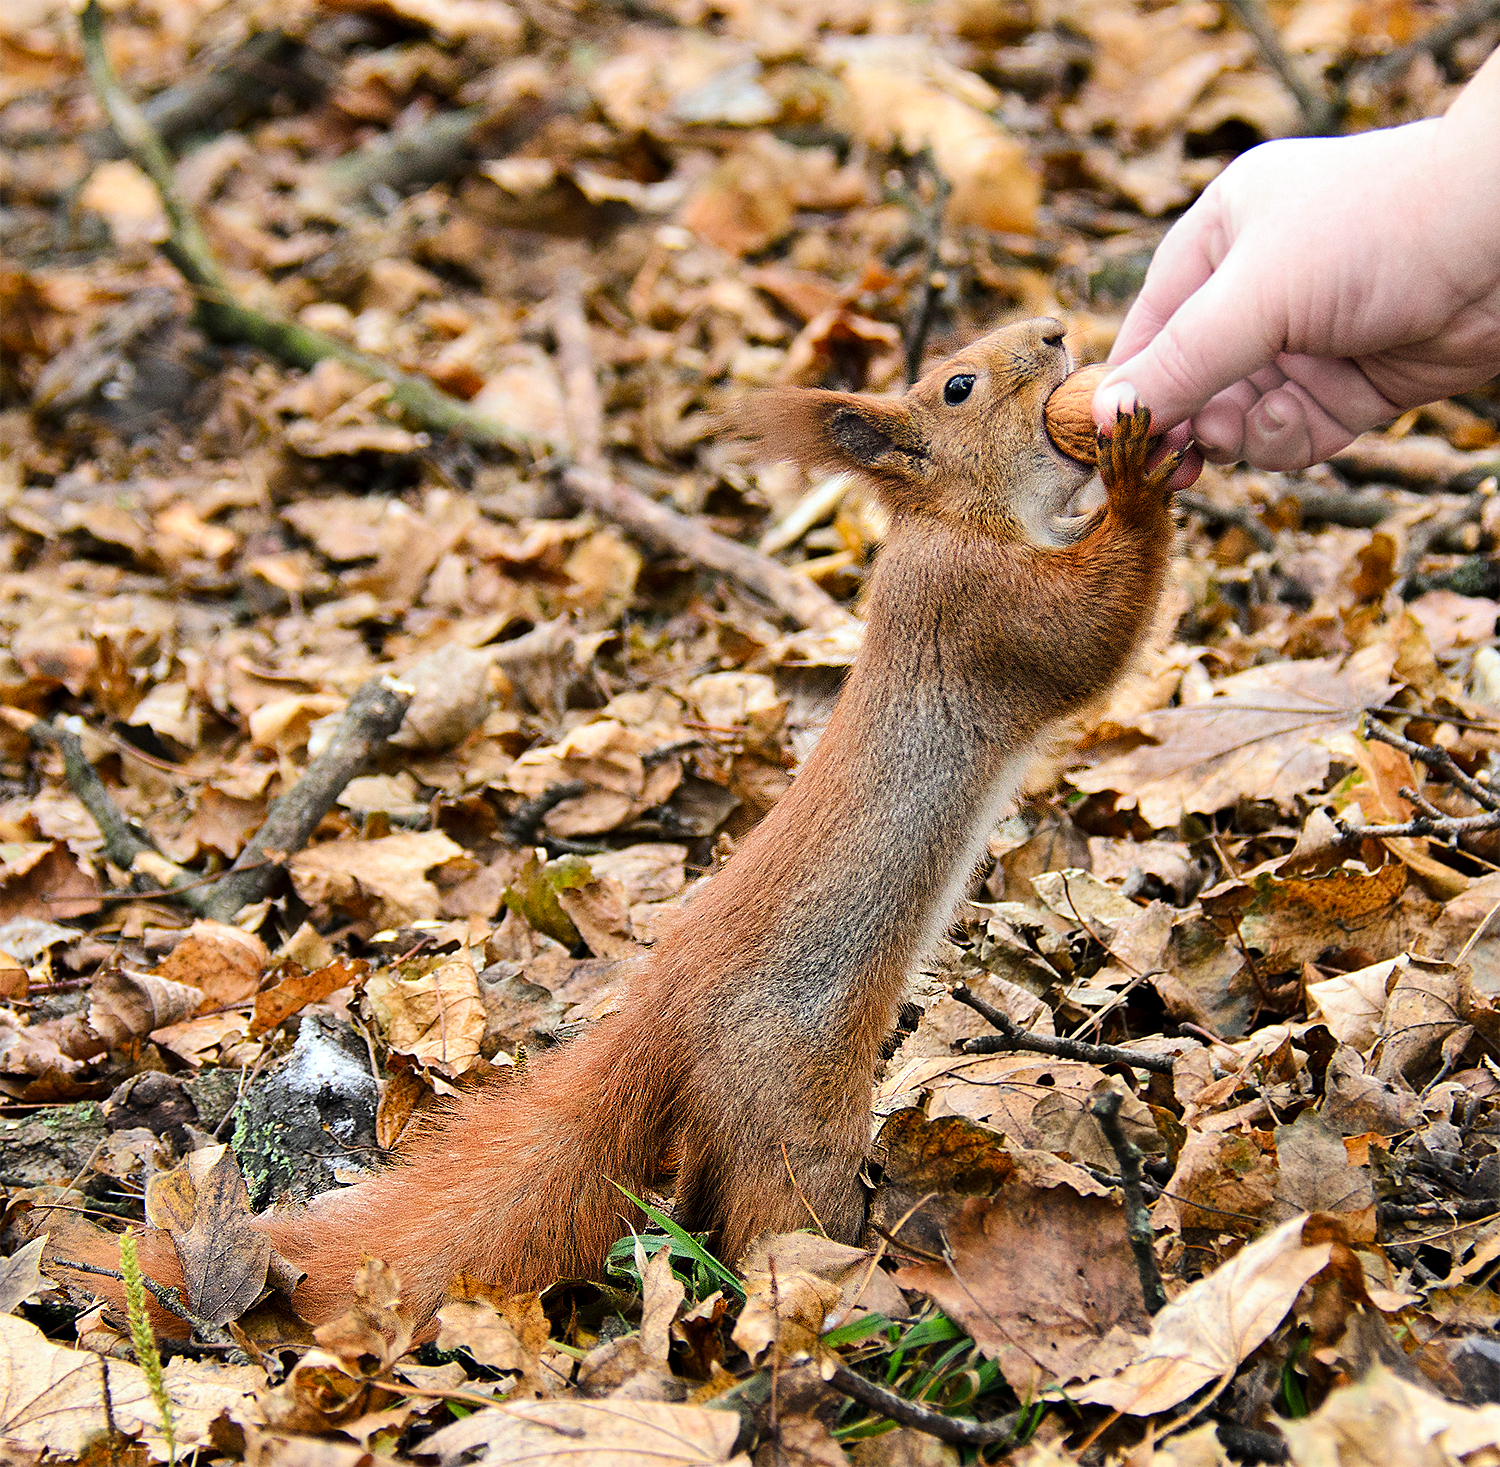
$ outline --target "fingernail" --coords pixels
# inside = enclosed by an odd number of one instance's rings
[[[1133,412],[1137,404],[1138,394],[1133,385],[1127,381],[1103,384],[1095,393],[1092,404],[1095,422],[1107,428],[1112,428],[1119,414]]]
[[[1273,394],[1261,399],[1259,406],[1259,414],[1272,434],[1278,432],[1287,426],[1288,418],[1282,406]]]

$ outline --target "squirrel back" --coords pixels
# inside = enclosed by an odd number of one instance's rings
[[[610,1244],[642,1219],[619,1187],[641,1194],[676,1159],[675,1216],[732,1263],[758,1233],[810,1227],[855,1242],[865,1218],[859,1173],[868,1146],[872,1081],[907,975],[949,924],[985,845],[1051,727],[1119,678],[1153,617],[1173,539],[1167,487],[1175,462],[1147,469],[1149,414],[1123,419],[1100,452],[1108,502],[1091,516],[1062,517],[1090,470],[1057,449],[1044,427],[1045,401],[1070,370],[1059,323],[1043,319],[1003,328],[973,343],[894,400],[792,389],[764,396],[754,411],[768,451],[864,475],[892,510],[892,527],[870,582],[865,642],[826,731],[788,792],[704,886],[628,982],[619,1012],[573,1042],[532,1060],[523,1079],[505,1079],[458,1099],[447,1116],[422,1128],[389,1171],[297,1211],[273,1212],[259,1221],[279,1251],[308,1274],[294,1301],[313,1323],[340,1313],[362,1255],[383,1257],[403,1279],[403,1298],[424,1318],[440,1305],[448,1279],[460,1270],[515,1291],[600,1273]],[[174,1283],[171,1248],[149,1250],[160,1282]]]

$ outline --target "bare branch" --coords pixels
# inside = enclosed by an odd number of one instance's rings
[[[1022,1050],[1099,1065],[1120,1064],[1169,1076],[1173,1071],[1172,1057],[1143,1054],[1123,1047],[1032,1033],[1022,1029],[1008,1016],[960,984],[950,990],[952,997],[974,1010],[1000,1031],[999,1036],[972,1038],[959,1041],[959,1051],[968,1054],[1004,1053]]]

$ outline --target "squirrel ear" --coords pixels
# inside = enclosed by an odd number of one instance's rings
[[[783,389],[756,395],[740,414],[740,431],[759,440],[768,456],[792,458],[813,469],[859,471],[880,485],[891,488],[912,485],[921,479],[928,447],[910,408],[904,402],[814,389]]]

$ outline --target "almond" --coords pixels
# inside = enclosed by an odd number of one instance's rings
[[[1090,465],[1097,463],[1097,434],[1091,408],[1093,393],[1110,368],[1101,364],[1082,368],[1072,373],[1052,392],[1045,405],[1044,415],[1047,432],[1057,448],[1071,458]]]

